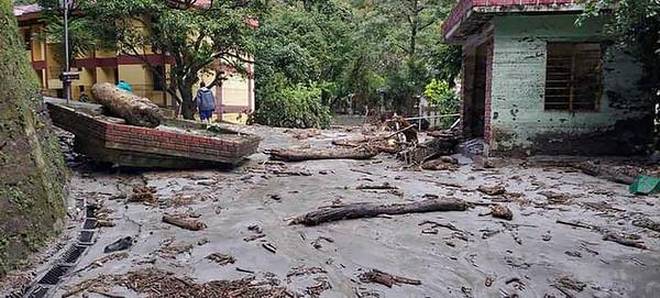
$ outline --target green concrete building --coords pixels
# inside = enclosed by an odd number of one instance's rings
[[[644,77],[643,66],[635,55],[616,45],[605,33],[606,17],[590,18],[576,26],[583,7],[572,1],[522,0],[518,1],[494,0],[461,0],[443,26],[444,40],[462,45],[463,51],[462,86],[462,125],[464,136],[469,139],[483,139],[487,155],[565,154],[570,155],[628,155],[645,153],[653,138],[653,122],[655,111],[652,96],[643,92]]]

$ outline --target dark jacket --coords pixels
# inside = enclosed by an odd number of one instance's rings
[[[205,87],[203,87],[198,90],[196,97],[196,100],[199,112],[200,111],[210,111],[215,110],[215,99],[213,94],[211,90]]]

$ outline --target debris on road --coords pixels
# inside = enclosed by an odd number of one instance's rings
[[[652,230],[656,232],[660,232],[660,223],[652,220],[647,217],[641,217],[643,218],[636,219],[631,222],[634,226],[646,228]]]
[[[405,284],[416,285],[420,285],[423,283],[419,280],[413,279],[408,278],[387,273],[376,269],[372,269],[359,275],[360,281],[368,283],[376,283],[384,285],[391,288],[394,285]]]
[[[361,146],[351,149],[297,149],[293,148],[283,149],[284,148],[267,150],[266,153],[270,155],[272,159],[278,160],[289,161],[319,160],[322,159],[355,159],[359,160],[372,158],[378,154],[378,151],[368,146]]]
[[[637,235],[632,234],[614,233],[608,233],[604,235],[603,240],[608,241],[612,241],[621,244],[625,246],[633,247],[643,249],[648,249],[644,242],[639,240],[641,238]]]
[[[134,186],[132,194],[128,198],[127,202],[141,202],[147,205],[154,206],[157,204],[158,198],[155,194],[156,194],[156,190],[154,187],[140,186]]]
[[[162,218],[163,222],[177,226],[181,228],[193,231],[197,231],[205,229],[206,225],[202,222],[198,220],[187,218],[182,217],[184,216],[176,215],[171,215],[165,214]]]
[[[491,196],[502,195],[506,193],[506,190],[504,186],[500,184],[496,184],[498,185],[481,185],[476,189],[479,191],[483,193]]]
[[[227,254],[217,253],[213,253],[205,257],[208,259],[222,266],[235,263],[236,259],[232,256]]]
[[[418,213],[448,211],[467,211],[468,205],[465,201],[451,198],[446,199],[429,199],[411,203],[389,204],[367,203],[357,203],[335,206],[310,212],[293,220],[290,224],[302,224],[308,226],[312,226],[327,222],[350,219],[376,217],[383,214],[390,215],[394,215],[410,213]]]
[[[122,238],[108,245],[104,248],[104,253],[109,253],[127,249],[131,247],[133,244],[133,239],[130,235],[126,237]]]
[[[495,205],[490,206],[491,210],[491,215],[496,218],[499,218],[507,220],[512,220],[513,218],[513,214],[511,210],[507,207],[503,205],[499,204],[495,204]]]
[[[68,289],[67,293],[63,297],[71,296],[86,291],[99,291],[106,292],[114,286],[124,287],[148,298],[167,297],[264,297],[279,298],[290,297],[285,287],[273,286],[270,282],[258,281],[254,277],[250,277],[236,280],[214,280],[200,284],[187,277],[178,277],[175,273],[152,268],[147,268],[136,271],[132,271],[125,274],[103,275],[82,282]]]
[[[150,100],[119,89],[115,86],[109,83],[96,83],[92,88],[92,93],[97,102],[98,102],[112,114],[124,119],[128,124],[152,128],[159,126],[164,117],[161,115],[159,107]]]

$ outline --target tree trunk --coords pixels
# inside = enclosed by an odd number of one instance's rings
[[[384,205],[377,203],[354,203],[335,207],[331,207],[310,212],[294,219],[290,224],[302,224],[308,226],[314,226],[326,222],[350,219],[375,217],[382,214],[393,215],[412,213],[420,213],[442,211],[467,211],[468,205],[465,201],[456,199],[429,199],[412,203],[405,203]]]
[[[181,113],[184,119],[190,120],[194,120],[194,116],[197,111],[197,107],[192,94],[192,86],[184,86],[179,88],[181,95],[182,99],[181,108]]]
[[[369,146],[364,146],[348,149],[339,149],[335,148],[329,149],[273,149],[268,152],[273,159],[288,161],[301,161],[308,160],[331,159],[368,159],[377,155],[379,151]]]
[[[109,83],[98,83],[93,86],[92,93],[95,99],[114,115],[125,119],[128,124],[147,127],[155,127],[161,124],[162,116],[159,107],[148,99],[121,90]]]

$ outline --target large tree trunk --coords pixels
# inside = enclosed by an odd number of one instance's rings
[[[182,98],[181,109],[181,113],[184,119],[190,120],[194,120],[194,116],[197,111],[197,107],[196,103],[192,94],[192,85],[189,87],[184,86],[179,88],[180,93]]]
[[[302,224],[308,226],[314,226],[326,222],[350,219],[375,217],[382,214],[393,215],[412,213],[420,213],[442,211],[467,211],[468,205],[465,201],[456,199],[428,199],[412,203],[391,204],[387,205],[376,203],[356,203],[339,206],[335,206],[310,212],[294,219],[290,224]]]
[[[109,83],[98,83],[93,86],[92,93],[95,99],[114,115],[125,119],[128,124],[147,127],[155,127],[161,124],[162,116],[159,107],[148,99],[121,90]]]
[[[335,148],[329,149],[272,149],[268,152],[273,159],[288,161],[302,161],[307,160],[330,159],[368,159],[377,155],[379,151],[369,146],[363,146],[349,149],[339,149]]]

